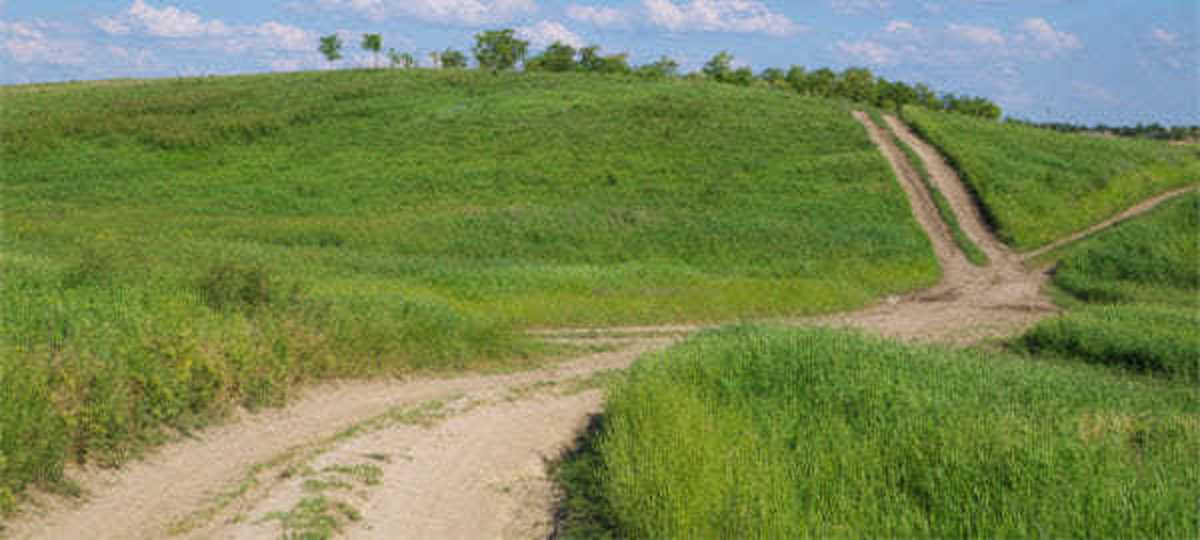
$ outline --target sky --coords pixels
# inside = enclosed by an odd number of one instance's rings
[[[369,66],[372,57],[360,48],[362,33],[381,33],[384,48],[413,53],[428,65],[428,53],[451,47],[468,53],[478,31],[513,27],[537,51],[557,40],[573,45],[598,45],[604,53],[628,53],[633,64],[647,63],[667,54],[691,72],[722,49],[736,56],[736,66],[829,68],[866,67],[887,79],[925,83],[938,90],[986,97],[998,103],[1011,118],[1091,124],[1200,124],[1200,0],[412,0],[0,0],[0,84],[127,78],[197,76],[331,68],[317,50],[320,35],[341,34],[346,58],[331,67]]]

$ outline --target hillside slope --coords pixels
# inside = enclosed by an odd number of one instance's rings
[[[945,153],[971,188],[1000,237],[1018,250],[1033,249],[1099,222],[1153,195],[1200,181],[1200,151],[1194,146],[1174,146],[1158,141],[1103,138],[1079,134],[1066,134],[1028,126],[987,121],[909,106],[904,108],[904,118],[923,136]]]
[[[117,465],[163,438],[161,425],[189,431],[238,407],[282,404],[303,384],[329,378],[525,366],[555,349],[525,340],[519,330],[530,327],[677,321],[713,321],[755,316],[812,314],[857,307],[881,297],[933,284],[940,274],[935,258],[887,164],[843,104],[772,91],[679,81],[655,82],[582,75],[498,75],[468,71],[368,70],[1,88],[0,281],[6,301],[0,310],[0,386],[17,389],[0,406],[0,440],[31,442],[0,445],[0,512],[28,485],[58,481],[64,460]]]

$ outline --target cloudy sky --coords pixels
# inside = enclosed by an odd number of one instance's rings
[[[514,27],[538,50],[556,39],[575,45],[596,44],[609,53],[628,52],[636,65],[667,54],[692,71],[718,51],[727,50],[755,70],[799,64],[810,68],[864,66],[890,79],[929,83],[935,89],[990,97],[1016,118],[1078,122],[1200,124],[1200,2],[1193,0],[415,0],[0,0],[0,84],[135,77],[165,77],[328,68],[316,50],[318,36],[338,32],[346,43],[347,57],[339,66],[363,65],[370,60],[358,47],[363,32],[381,32],[385,47],[410,52],[425,60],[430,51],[452,47],[468,52],[479,30]]]

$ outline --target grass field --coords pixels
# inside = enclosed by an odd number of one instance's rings
[[[913,347],[848,333],[823,330],[775,330],[739,326],[705,334],[667,352],[641,359],[611,398],[603,427],[592,441],[586,469],[568,467],[559,471],[573,479],[568,537],[608,535],[641,538],[737,537],[741,538],[856,537],[994,537],[1042,535],[1052,537],[1194,537],[1200,530],[1195,514],[1195,496],[1200,487],[1200,404],[1192,385],[1142,378],[1076,363],[1042,361],[1021,356]]]
[[[1155,141],[1104,138],[1078,134],[1063,134],[1033,127],[974,119],[961,115],[933,112],[917,107],[904,107],[903,116],[920,134],[944,152],[978,198],[1001,239],[1020,250],[1033,249],[1099,222],[1144,199],[1173,187],[1194,183],[1200,178],[1200,150],[1193,146],[1174,146]]]
[[[11,389],[0,404],[0,507],[8,507],[28,483],[55,484],[65,459],[114,464],[162,438],[161,425],[188,431],[233,407],[281,403],[297,386],[314,379],[524,365],[552,352],[518,337],[526,327],[735,319],[740,317],[816,313],[861,306],[881,296],[935,283],[940,274],[935,259],[890,171],[844,104],[778,92],[681,81],[656,82],[583,75],[492,74],[472,71],[348,70],[333,72],[0,88],[0,215],[0,271],[5,303],[0,308],[0,387]]]
[[[1094,303],[1128,303],[1135,302],[1168,304],[1195,309],[1200,307],[1200,218],[1200,194],[1192,193],[1169,202],[1145,216],[1118,225],[1070,247],[1063,253],[1055,271],[1053,284],[1083,301]]]
[[[1054,273],[1053,284],[1068,296],[1067,305],[1086,304],[1060,317],[1042,322],[1016,342],[1018,346],[1029,350],[1131,369],[1179,379],[1200,385],[1200,280],[1200,194],[1192,193],[1167,203],[1145,216],[1126,222],[1069,247],[1063,253]]]

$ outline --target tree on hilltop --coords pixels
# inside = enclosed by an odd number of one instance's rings
[[[525,67],[526,71],[538,71],[561,72],[575,71],[578,67],[575,57],[577,52],[575,48],[560,41],[556,41],[548,47],[540,54],[527,61]]]
[[[376,34],[364,33],[361,46],[365,50],[374,54],[374,67],[378,67],[378,59],[382,45],[382,39],[381,35],[377,33]]]
[[[467,56],[463,52],[450,48],[448,48],[440,54],[441,66],[444,68],[466,68],[468,64]]]
[[[331,64],[342,57],[341,51],[343,44],[339,36],[335,33],[330,35],[321,37],[318,49]]]
[[[394,49],[389,49],[388,56],[392,67],[400,67],[406,69],[410,69],[416,66],[416,59],[412,54],[405,52],[399,52]]]
[[[525,58],[528,50],[529,42],[516,38],[514,29],[487,31],[476,35],[476,44],[473,49],[474,56],[481,69],[487,69],[494,72],[514,69],[516,65]]]

